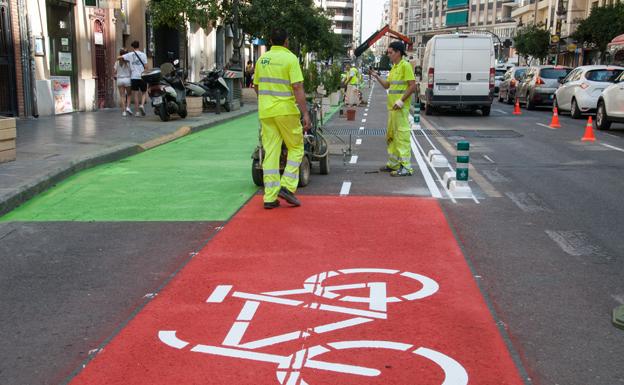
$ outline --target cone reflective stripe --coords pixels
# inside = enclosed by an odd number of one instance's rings
[[[469,142],[457,142],[457,155],[456,162],[457,160],[456,171],[456,180],[458,181],[467,182],[469,175],[469,146],[470,148]]]
[[[595,141],[596,139],[593,130],[593,124],[592,117],[590,116],[587,123],[585,133],[582,139],[582,141]]]
[[[421,110],[420,103],[415,103],[414,108],[415,108],[414,119],[414,123],[420,123],[420,112]]]
[[[558,114],[558,110],[556,106],[553,109],[553,114],[551,122],[549,126],[549,127],[554,128],[561,128],[561,126],[559,122]]]
[[[513,115],[521,115],[521,112],[518,98],[516,98],[515,106],[514,108]]]

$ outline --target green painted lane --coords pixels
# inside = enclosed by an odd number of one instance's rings
[[[257,114],[253,114],[204,130],[123,160],[86,170],[73,176],[2,217],[0,221],[222,221],[227,219],[239,209],[257,190],[251,179],[251,154],[257,144],[258,124]]]

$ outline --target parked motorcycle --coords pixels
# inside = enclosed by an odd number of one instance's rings
[[[168,121],[171,114],[177,114],[183,119],[187,116],[186,93],[186,89],[183,80],[185,76],[185,70],[175,67],[177,60],[172,63],[163,63],[160,68],[156,68],[142,72],[142,78],[148,85],[148,94],[150,97],[155,114],[159,116],[162,121]]]
[[[187,82],[186,84],[188,96],[199,96],[203,98],[203,105],[204,109],[214,108],[217,115],[220,114],[222,106],[227,112],[231,111],[231,106],[228,99],[229,93],[229,88],[223,77],[224,71],[221,69],[216,68],[208,72],[200,72],[201,76],[206,76],[199,82]]]

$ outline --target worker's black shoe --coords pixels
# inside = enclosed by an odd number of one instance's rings
[[[301,204],[300,202],[294,194],[288,190],[286,188],[282,187],[277,195],[281,198],[285,200],[290,204],[294,206],[300,206]]]
[[[264,209],[272,209],[277,208],[281,205],[280,204],[279,200],[276,200],[272,202],[264,202]]]
[[[382,172],[390,172],[395,171],[397,170],[393,169],[386,165],[383,166],[379,168],[381,169],[378,169]]]

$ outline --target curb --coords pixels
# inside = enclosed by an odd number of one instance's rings
[[[37,195],[47,190],[67,178],[81,171],[103,164],[114,162],[165,144],[185,136],[205,130],[214,126],[219,125],[233,119],[237,119],[257,112],[257,109],[253,109],[247,112],[243,113],[236,116],[203,124],[193,127],[187,125],[179,127],[174,133],[161,136],[141,144],[123,144],[115,146],[103,151],[73,161],[65,167],[52,171],[32,182],[19,188],[14,194],[5,199],[0,202],[0,217],[8,213]]]

